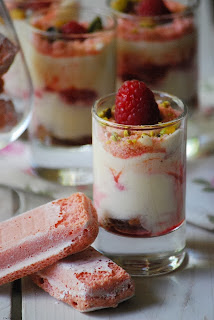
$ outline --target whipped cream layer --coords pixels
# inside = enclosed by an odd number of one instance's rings
[[[106,150],[102,142],[97,139],[96,134],[93,138],[94,160],[94,202],[98,212],[99,219],[102,225],[102,220],[107,218],[121,220],[131,220],[137,218],[145,229],[153,234],[159,234],[172,227],[179,224],[183,221],[184,213],[184,208],[182,208],[183,196],[183,189],[181,180],[182,178],[182,168],[180,147],[182,139],[182,134],[180,129],[173,133],[160,142],[160,147],[166,152],[145,152],[140,155],[123,159],[114,155]],[[148,140],[153,139],[148,137],[145,146],[148,146]]]
[[[36,97],[35,102],[34,116],[37,122],[33,126],[37,126],[41,125],[56,138],[65,140],[66,139],[78,139],[87,136],[91,136],[92,127],[91,120],[91,108],[80,103],[78,104],[72,104],[70,105],[62,100],[57,92],[53,92],[43,91],[41,97]]]
[[[35,112],[37,123],[43,126],[55,137],[59,139],[78,139],[87,136],[91,136],[91,108],[95,100],[99,97],[110,92],[114,91],[115,82],[114,78],[115,70],[115,60],[114,55],[115,45],[115,41],[112,37],[111,42],[105,43],[105,41],[96,42],[96,52],[93,54],[88,54],[87,49],[79,56],[64,56],[57,57],[52,55],[44,54],[32,45],[30,53],[31,65],[30,69],[33,80],[35,90],[38,95],[36,99]],[[73,88],[76,90],[86,90],[94,93],[93,99],[89,99],[89,101],[83,101],[81,97],[75,101],[65,101],[60,93]]]
[[[92,54],[88,54],[86,47],[83,55],[71,56],[63,56],[55,57],[37,50],[32,44],[30,53],[31,61],[31,72],[35,88],[45,88],[47,87],[53,90],[58,91],[72,87],[75,87],[79,89],[87,89],[96,90],[101,95],[105,94],[107,90],[111,92],[114,83],[113,79],[115,64],[113,59],[115,42],[114,40],[106,44],[103,42],[96,43],[96,53]]]

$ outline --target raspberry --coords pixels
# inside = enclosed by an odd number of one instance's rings
[[[170,14],[170,12],[168,8],[166,6],[163,0],[141,0],[139,4],[138,3],[137,8],[136,10],[138,15],[143,16],[157,16]]]
[[[65,34],[83,34],[87,32],[87,29],[83,26],[77,22],[75,21],[71,21],[65,24],[61,27],[61,32]]]
[[[137,80],[132,80],[130,81],[126,81],[119,89],[116,96],[115,114],[115,118],[116,122],[120,124],[133,125],[150,125],[158,123],[160,120],[160,114],[157,103],[156,103],[153,92],[142,82]]]

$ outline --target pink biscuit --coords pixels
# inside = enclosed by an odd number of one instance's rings
[[[98,228],[97,215],[91,201],[83,193],[76,193],[67,198],[54,201],[46,204],[8,220],[0,223],[0,285],[33,273],[48,266],[70,254],[82,251],[90,245],[96,237],[98,232]]]
[[[130,298],[134,295],[134,284],[130,276],[126,271],[91,247],[90,247],[82,252],[68,257],[40,271],[35,274],[31,275],[32,280],[40,287],[57,299],[67,303],[76,309],[82,312],[92,311],[98,309],[110,307],[116,307],[121,302]]]

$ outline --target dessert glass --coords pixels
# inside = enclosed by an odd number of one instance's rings
[[[115,103],[115,95],[111,94],[102,98],[95,103],[93,109],[93,147],[94,169],[94,183],[93,194],[94,204],[97,210],[100,227],[99,234],[94,244],[97,249],[114,260],[131,274],[137,276],[151,276],[170,272],[180,266],[185,256],[185,199],[186,155],[186,121],[187,109],[181,100],[174,96],[164,93],[154,91],[156,103],[169,103],[173,109],[178,111],[180,115],[172,121],[155,125],[134,126],[130,125],[121,125],[99,116],[102,111],[112,107]]]
[[[152,89],[166,92],[178,96],[187,106],[191,111],[198,107],[198,23],[197,10],[199,1],[195,0],[178,0],[174,1],[168,0],[164,1],[172,13],[166,15],[150,17],[141,17],[135,14],[124,13],[113,10],[117,17],[118,25],[118,31],[117,35],[118,39],[118,66],[117,71],[118,87],[126,80],[130,80],[135,79],[143,81]],[[108,0],[109,7],[112,0]]]
[[[39,11],[44,8],[47,8],[54,4],[58,4],[60,0],[5,0],[5,4],[9,12],[18,36],[26,60],[28,59],[28,29],[26,26],[27,20],[29,16],[35,12]]]
[[[115,90],[115,76],[116,24],[114,16],[107,10],[98,10],[94,8],[86,8],[79,6],[73,13],[72,20],[88,24],[99,15],[105,28],[91,33],[73,34],[61,33],[50,27],[49,17],[56,17],[57,6],[54,12],[50,14],[45,11],[31,17],[29,21],[30,35],[30,48],[29,55],[31,76],[33,80],[35,97],[33,119],[29,130],[31,142],[31,160],[34,171],[41,176],[61,183],[65,185],[78,185],[89,184],[93,182],[92,163],[92,131],[91,106],[96,99]],[[34,25],[39,21],[47,24],[47,32]]]

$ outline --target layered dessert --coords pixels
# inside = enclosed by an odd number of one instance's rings
[[[126,81],[115,94],[99,100],[93,109],[93,141],[94,163],[94,204],[97,210],[101,229],[120,236],[144,238],[156,237],[168,234],[177,229],[183,224],[185,217],[185,140],[186,136],[185,125],[185,113],[182,102],[174,97],[166,94],[151,91],[143,82],[136,80]],[[142,248],[141,254],[146,250]],[[156,249],[159,245],[157,242]]]
[[[118,21],[118,86],[125,80],[137,79],[145,82],[150,88],[170,93],[176,95],[192,107],[197,106],[197,24],[195,20],[195,12],[197,0],[190,1],[190,5],[186,6],[179,1],[165,0],[109,0],[110,5],[117,15]]]
[[[41,15],[32,16],[31,22],[31,46],[29,58],[31,62],[31,73],[33,80],[35,91],[35,109],[32,136],[47,145],[82,145],[91,143],[91,107],[94,101],[99,97],[110,92],[114,91],[115,79],[115,22],[112,17],[101,13],[97,14],[95,10],[87,10],[80,8],[76,12],[76,18],[64,23],[64,20],[55,22],[58,10],[55,6],[51,9]]]

